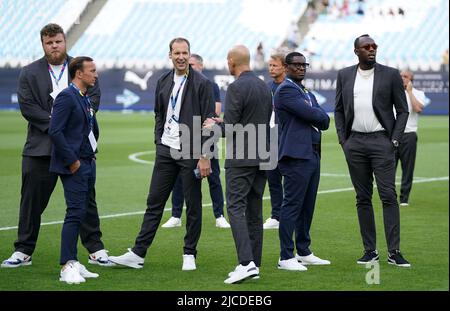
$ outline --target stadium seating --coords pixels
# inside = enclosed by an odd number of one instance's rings
[[[311,61],[314,68],[332,69],[338,69],[344,66],[355,63],[356,57],[352,52],[353,42],[356,37],[362,34],[367,33],[371,35],[379,45],[377,60],[382,63],[401,68],[407,66],[414,70],[439,70],[443,51],[449,47],[449,4],[447,0],[414,1],[402,0],[393,1],[383,0],[365,0],[365,15],[355,15],[355,1],[350,8],[351,14],[343,17],[338,17],[332,14],[320,15],[316,22],[312,24],[310,30],[300,46],[299,50],[308,50],[308,46],[312,45],[316,46]],[[393,16],[386,14],[391,7],[397,13]],[[397,14],[398,6],[405,11],[404,15]]]
[[[57,23],[67,32],[78,19],[80,15],[90,0],[42,0],[36,1],[24,0],[20,1],[14,0],[1,0],[0,3],[0,67],[8,66],[13,67],[22,66],[44,55],[43,54],[39,34],[42,27],[51,22]]]
[[[281,0],[185,0],[147,0],[131,1],[109,0],[70,52],[73,55],[85,54],[92,56],[100,67],[137,68],[148,67],[161,68],[169,65],[168,54],[169,49],[168,44],[171,39],[179,36],[187,38],[192,42],[191,50],[203,56],[209,68],[226,68],[226,53],[233,45],[241,43],[247,45],[254,53],[259,42],[263,43],[267,58],[271,50],[278,47],[284,39],[290,22],[299,18],[306,8],[307,1]]]

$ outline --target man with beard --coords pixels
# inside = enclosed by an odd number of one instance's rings
[[[63,29],[58,24],[48,24],[40,31],[41,41],[45,56],[24,67],[19,75],[18,100],[22,115],[28,122],[28,128],[27,139],[23,149],[22,168],[22,181],[18,231],[18,239],[14,242],[15,250],[11,256],[0,265],[4,268],[10,268],[31,265],[33,261],[31,257],[35,249],[41,222],[41,216],[45,209],[56,184],[58,178],[57,174],[49,172],[51,149],[51,143],[48,131],[50,124],[53,101],[62,90],[68,87],[71,80],[68,74],[68,65],[72,58],[66,54],[66,42]],[[113,265],[109,260],[101,238],[100,224],[95,197],[95,188],[91,189],[85,220],[81,224],[80,235],[82,243],[89,252],[89,263],[104,266],[109,266]],[[98,110],[100,99],[100,91],[97,81],[94,86],[87,90],[94,112]]]
[[[352,182],[356,192],[356,203],[361,235],[364,247],[364,254],[356,263],[361,264],[380,260],[376,246],[376,235],[374,213],[372,204],[373,184],[373,176],[375,175],[379,194],[383,207],[383,216],[385,233],[388,249],[388,264],[404,267],[410,267],[409,263],[400,252],[400,218],[395,185],[395,154],[408,119],[408,108],[402,81],[399,70],[376,63],[377,45],[369,35],[365,34],[357,38],[354,43],[354,52],[360,60],[358,64],[339,70],[337,78],[335,109],[335,121],[339,142],[343,148]],[[396,116],[393,111],[395,106]]]

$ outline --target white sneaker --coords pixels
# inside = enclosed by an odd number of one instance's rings
[[[109,260],[107,253],[108,251],[104,249],[100,250],[90,254],[89,255],[88,263],[103,266],[115,266],[115,264]]]
[[[401,202],[403,203],[398,204],[403,207],[407,207],[409,204],[406,202]]]
[[[85,282],[85,280],[81,275],[76,265],[77,261],[72,260],[68,262],[62,267],[60,274],[60,281],[65,282],[69,284],[78,284],[84,282]]]
[[[167,228],[180,227],[182,223],[181,222],[181,218],[171,217],[170,217],[168,221],[164,224],[162,226],[163,228]]]
[[[221,228],[230,228],[230,224],[227,221],[223,215],[219,216],[221,217],[216,218],[216,227]]]
[[[259,270],[258,266],[257,268],[256,266],[258,274],[251,277],[253,279],[260,279]],[[228,273],[228,277],[231,277],[232,275],[235,271],[231,271],[233,272]]]
[[[141,257],[132,252],[130,248],[128,248],[128,252],[120,256],[109,256],[109,260],[116,264],[122,265],[137,269],[143,268],[144,263],[145,259]]]
[[[307,268],[298,262],[296,258],[289,258],[291,259],[283,260],[279,260],[278,263],[278,269],[293,271],[305,271],[308,269]]]
[[[21,266],[25,266],[32,265],[32,258],[31,256],[18,251],[15,251],[11,256],[11,257],[3,261],[1,265],[2,268],[16,268]]]
[[[195,257],[194,255],[188,255],[184,254],[183,257],[183,262],[182,269],[183,271],[196,270],[196,266]]]
[[[263,229],[279,229],[279,221],[273,218],[268,218],[263,225]]]
[[[80,275],[84,278],[95,278],[99,277],[99,274],[95,273],[93,273],[87,270],[85,266],[78,262],[73,263],[78,270]]]
[[[300,256],[297,254],[296,253],[295,259],[300,263],[303,265],[330,265],[331,263],[330,261],[322,259],[316,256],[312,253],[310,255],[306,256]]]
[[[234,271],[230,273],[228,278],[224,281],[224,283],[229,284],[239,283],[247,279],[248,278],[253,278],[259,275],[259,270],[256,266],[252,260],[248,265],[244,266],[241,265],[241,264],[236,267]]]

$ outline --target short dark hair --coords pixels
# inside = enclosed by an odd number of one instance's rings
[[[359,39],[363,37],[370,37],[370,35],[366,34],[364,34],[360,36],[355,39],[354,43],[354,47],[356,50],[359,46]]]
[[[186,39],[181,37],[177,37],[177,38],[172,39],[169,44],[169,51],[172,52],[172,49],[173,43],[177,42],[178,43],[183,42],[187,43],[189,52],[190,50],[190,42]]]
[[[285,58],[285,64],[290,64],[295,56],[298,56],[305,57],[302,53],[298,52],[292,52],[288,54],[287,54]]]
[[[92,62],[93,60],[92,58],[85,56],[81,56],[79,57],[74,58],[70,61],[69,68],[69,74],[71,79],[74,79],[77,71],[79,70],[83,70],[84,62]]]
[[[41,42],[43,42],[43,37],[46,36],[53,37],[60,33],[64,36],[64,40],[65,39],[65,35],[63,30],[62,27],[57,24],[53,23],[49,23],[42,28],[40,32]]]
[[[203,59],[200,55],[196,54],[194,54],[194,53],[189,56],[192,57],[196,59],[200,64],[203,64]]]

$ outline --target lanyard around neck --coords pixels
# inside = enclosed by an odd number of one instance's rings
[[[92,109],[90,100],[88,96],[82,93],[82,92],[74,83],[70,83],[70,86],[74,88],[79,94],[83,99],[86,104],[86,109],[89,120],[90,129],[92,130],[93,128],[93,109]]]
[[[175,110],[178,99],[179,94],[184,84],[187,79],[188,75],[186,74],[185,74],[180,84],[176,93],[175,97],[173,97],[173,91],[170,99],[170,100],[172,108],[172,117],[174,120],[174,121],[178,122],[177,118],[175,116]]]
[[[59,75],[57,79],[56,76],[50,64],[48,64],[48,69],[52,77],[55,81],[55,82],[58,87],[59,82],[61,79],[67,65],[67,60],[65,60]]]

